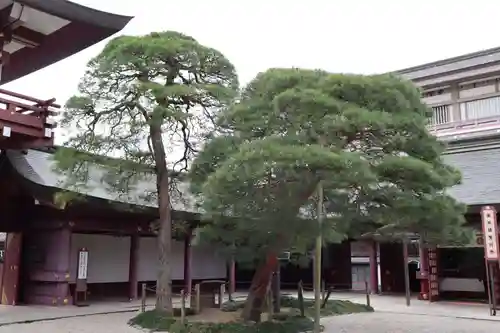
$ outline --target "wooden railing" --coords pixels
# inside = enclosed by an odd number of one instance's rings
[[[52,117],[57,115],[57,111],[61,106],[55,103],[55,99],[43,100],[20,94],[3,89],[0,89],[0,138],[2,141],[0,148],[11,148],[6,146],[12,145],[12,148],[26,146],[28,147],[45,146],[53,144],[53,130],[56,125]],[[8,138],[9,144],[5,145]]]
[[[493,131],[500,130],[500,116],[493,116],[484,118],[469,120],[463,120],[445,123],[437,125],[429,125],[429,131],[438,137],[451,136],[459,136],[461,137],[469,135],[477,135],[482,132]]]

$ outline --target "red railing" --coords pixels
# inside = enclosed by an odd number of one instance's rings
[[[57,115],[56,109],[62,107],[55,103],[55,99],[43,100],[20,94],[3,89],[0,89],[0,148],[6,149],[23,148],[33,148],[43,146],[49,146],[53,144],[53,130],[56,125],[51,117]]]

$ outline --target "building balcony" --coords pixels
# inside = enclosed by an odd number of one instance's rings
[[[429,131],[443,141],[461,140],[466,139],[494,135],[500,133],[500,96],[480,99],[453,104],[441,105],[432,107],[433,113],[429,126]]]
[[[60,105],[55,104],[55,99],[41,100],[2,89],[0,89],[0,149],[23,149],[44,147],[53,145],[55,123],[53,116],[57,115],[56,109],[60,108]]]

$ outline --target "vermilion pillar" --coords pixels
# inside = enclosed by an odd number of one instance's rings
[[[420,282],[420,290],[419,299],[424,300],[429,300],[429,281],[428,272],[429,262],[428,249],[424,245],[421,240],[419,244],[420,266],[420,272],[419,276]]]
[[[139,249],[139,240],[140,238],[138,234],[135,234],[131,236],[130,254],[129,273],[129,299],[134,300],[138,298],[138,271]]]
[[[371,292],[375,294],[378,293],[378,287],[379,283],[378,278],[378,272],[377,247],[377,243],[376,241],[372,241],[370,245],[369,266],[370,264],[370,288]]]
[[[192,247],[191,243],[192,235],[192,230],[189,230],[185,237],[184,244],[184,285],[185,291],[187,294],[191,294],[192,288],[192,276],[191,272],[192,252]]]

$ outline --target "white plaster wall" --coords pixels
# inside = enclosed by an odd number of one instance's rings
[[[77,271],[77,260],[78,250],[83,247],[88,249],[89,253],[88,264],[88,276],[87,283],[127,282],[129,279],[130,238],[131,237],[123,237],[104,235],[78,234],[72,234],[71,239],[71,259],[70,266],[71,282],[75,282]]]
[[[215,248],[198,246],[193,246],[192,251],[192,279],[217,279],[226,278],[227,274],[226,265],[226,261],[223,259],[217,256]]]
[[[225,278],[227,274],[225,260],[217,256],[215,249],[198,246],[193,246],[192,251],[192,279],[212,279]],[[157,279],[157,245],[156,238],[152,237],[141,237],[139,244],[139,253],[138,276],[139,281],[153,281]],[[176,241],[172,245],[173,256],[171,261],[172,265],[172,280],[182,280],[184,277],[184,243]]]
[[[483,283],[479,279],[463,278],[443,278],[439,283],[439,291],[452,291],[473,292],[484,292],[484,287]]]
[[[139,243],[138,281],[153,281],[157,280],[157,264],[158,260],[157,249],[157,241],[156,237],[141,237]],[[172,268],[172,279],[175,280],[183,279],[184,246],[183,242],[173,241],[172,248],[173,256],[171,260]]]
[[[78,234],[72,234],[71,245],[71,261],[70,266],[71,282],[75,283],[77,271],[77,256],[79,248],[86,247],[89,251],[88,274],[88,283],[127,282],[129,277],[130,237],[123,237],[104,235]],[[215,249],[198,246],[192,246],[192,279],[212,279],[225,278],[227,274],[225,260],[217,256]],[[139,248],[138,281],[155,281],[157,277],[157,242],[155,237],[141,237],[138,244]],[[174,241],[172,247],[173,255],[171,260],[172,266],[172,280],[182,280],[184,276],[184,242]]]

